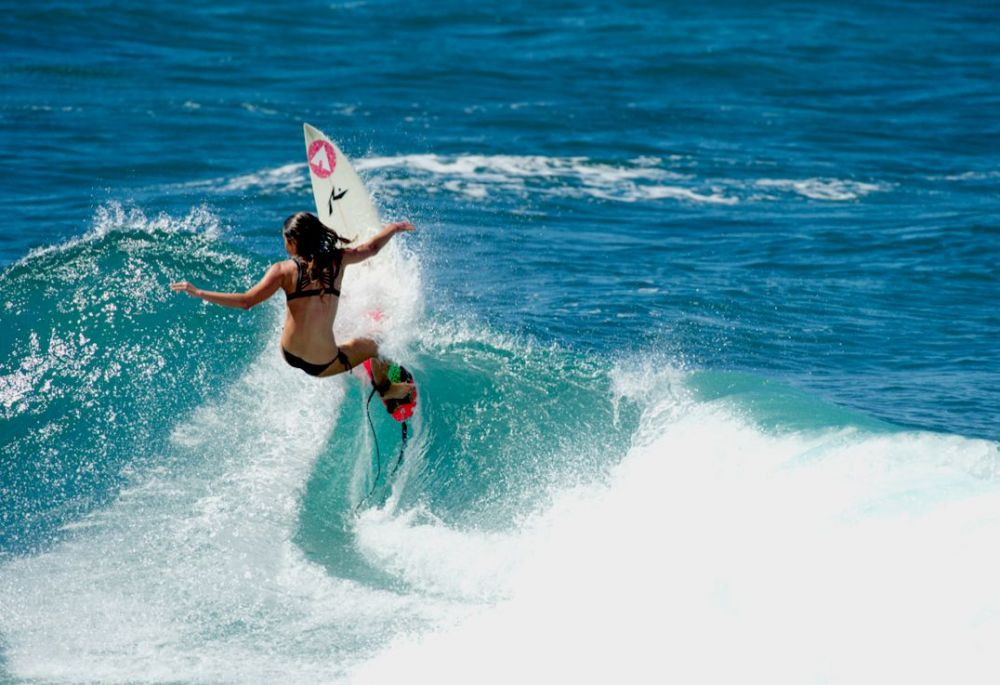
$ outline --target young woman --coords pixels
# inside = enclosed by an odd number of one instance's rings
[[[389,224],[367,243],[355,248],[339,247],[349,241],[324,225],[312,213],[300,212],[285,219],[283,230],[285,249],[291,258],[272,265],[258,283],[244,293],[226,293],[201,290],[186,281],[171,284],[172,289],[224,306],[248,309],[268,299],[280,289],[284,291],[287,302],[287,313],[281,341],[282,353],[286,362],[312,376],[325,377],[345,372],[371,358],[371,368],[376,388],[384,400],[409,398],[413,383],[391,383],[386,375],[390,363],[378,357],[377,342],[367,338],[357,338],[338,345],[333,335],[333,325],[337,313],[342,279],[345,266],[362,262],[378,253],[396,233],[415,230],[408,221]]]

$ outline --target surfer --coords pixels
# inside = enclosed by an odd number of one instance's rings
[[[369,360],[370,374],[374,385],[384,401],[408,399],[414,391],[413,382],[392,382],[390,371],[401,368],[379,357],[377,343],[369,338],[356,338],[338,345],[334,338],[333,327],[338,308],[341,284],[345,266],[362,262],[376,255],[397,233],[413,231],[415,227],[407,221],[388,224],[370,240],[355,248],[340,247],[350,241],[326,226],[313,213],[299,212],[285,219],[283,230],[285,249],[291,258],[272,265],[257,284],[243,293],[227,293],[202,290],[186,281],[171,283],[171,289],[223,306],[248,309],[270,298],[280,289],[285,291],[287,310],[281,342],[282,355],[288,364],[312,376],[325,377],[343,373]]]

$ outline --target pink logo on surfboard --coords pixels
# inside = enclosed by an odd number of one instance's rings
[[[307,156],[310,168],[314,174],[321,178],[327,178],[333,173],[336,163],[336,156],[333,148],[331,144],[324,140],[315,140],[310,145],[307,152]]]

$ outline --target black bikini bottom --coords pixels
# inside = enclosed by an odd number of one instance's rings
[[[352,367],[347,356],[342,350],[338,348],[337,355],[327,363],[319,364],[310,363],[292,354],[282,347],[282,353],[285,360],[290,366],[301,369],[310,376],[318,376],[333,364],[339,361],[344,367],[345,371],[350,371]]]

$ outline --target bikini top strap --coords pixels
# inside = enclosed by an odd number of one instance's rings
[[[295,290],[297,292],[303,290],[308,283],[307,276],[307,267],[303,260],[296,256],[293,259],[297,266],[297,280]]]
[[[308,290],[303,290],[310,282],[307,273],[307,264],[297,255],[292,258],[297,266],[297,282],[293,293],[285,295],[290,299],[297,297],[320,294],[324,291],[324,288]],[[339,297],[341,291],[334,285],[340,272],[342,266],[343,250],[337,249],[334,253],[333,263],[335,267],[330,279],[330,287],[325,291],[331,293]]]

